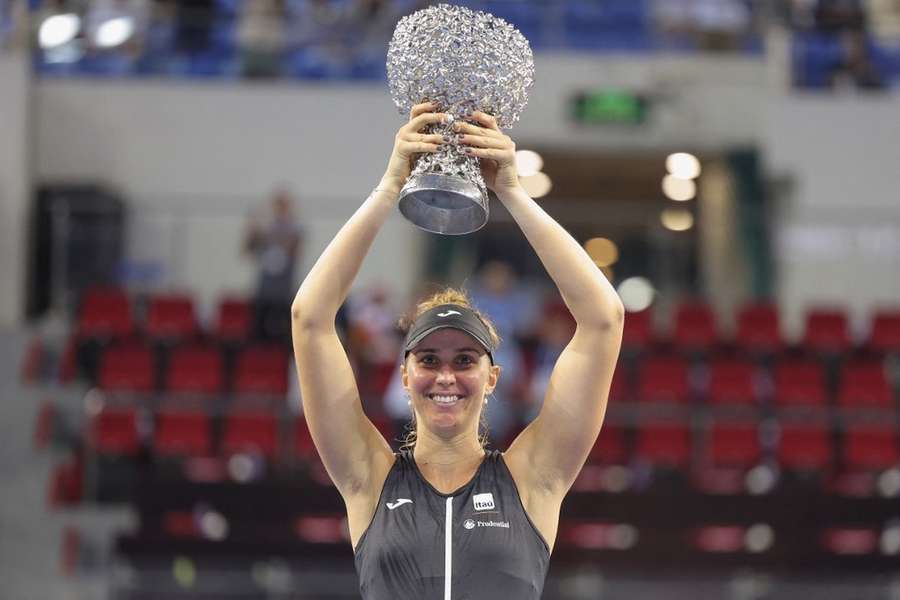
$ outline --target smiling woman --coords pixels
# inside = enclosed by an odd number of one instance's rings
[[[520,600],[538,600],[542,591],[557,530],[561,503],[582,467],[602,425],[609,388],[620,344],[624,309],[615,291],[584,249],[525,192],[516,171],[515,145],[490,114],[478,111],[452,123],[454,135],[423,134],[431,124],[451,122],[432,102],[412,108],[409,122],[398,131],[387,171],[375,190],[332,240],[300,287],[292,306],[292,334],[306,421],[320,457],[345,502],[362,598],[404,600],[511,597]],[[363,411],[354,374],[335,329],[335,318],[378,231],[398,203],[400,191],[417,155],[433,153],[448,144],[459,144],[465,154],[479,158],[484,180],[512,216],[554,280],[578,327],[554,366],[541,411],[504,452],[486,450],[479,426],[485,402],[502,374],[494,360],[499,338],[488,320],[475,310],[463,293],[451,288],[420,303],[408,321],[401,378],[409,398],[414,428],[400,452],[395,453]]]
[[[412,316],[401,319],[400,327],[407,332],[404,344],[405,357],[401,370],[403,385],[407,392],[411,409],[411,421],[402,448],[414,448],[418,438],[417,424],[424,416],[426,428],[454,426],[467,432],[474,426],[481,448],[487,446],[487,433],[483,407],[488,402],[487,397],[495,387],[501,370],[494,364],[493,355],[501,341],[495,328],[485,315],[473,308],[465,292],[449,287],[418,303]],[[435,408],[439,415],[450,415],[434,419]],[[458,408],[461,415],[454,417],[453,410]]]

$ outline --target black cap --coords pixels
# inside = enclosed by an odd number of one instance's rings
[[[418,317],[409,329],[404,344],[404,356],[408,355],[412,349],[426,337],[435,331],[445,328],[452,328],[460,330],[472,336],[479,344],[483,346],[493,364],[493,353],[495,349],[491,341],[491,336],[488,328],[479,316],[471,309],[464,306],[452,304],[443,304],[428,310]]]

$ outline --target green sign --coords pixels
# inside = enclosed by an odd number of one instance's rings
[[[624,124],[633,125],[643,123],[647,112],[647,104],[646,99],[638,95],[628,92],[616,90],[597,90],[577,94],[572,101],[574,119],[580,123],[599,124]]]

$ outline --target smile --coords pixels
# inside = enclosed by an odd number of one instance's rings
[[[457,395],[445,395],[433,394],[428,396],[437,404],[444,406],[451,406],[457,403],[462,398]]]

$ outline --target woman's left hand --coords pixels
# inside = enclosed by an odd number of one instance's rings
[[[497,194],[516,189],[520,187],[516,164],[516,148],[511,138],[501,132],[494,117],[481,111],[474,111],[470,118],[478,125],[458,120],[454,125],[455,131],[459,134],[458,142],[466,154],[480,159],[482,172],[486,185]]]

